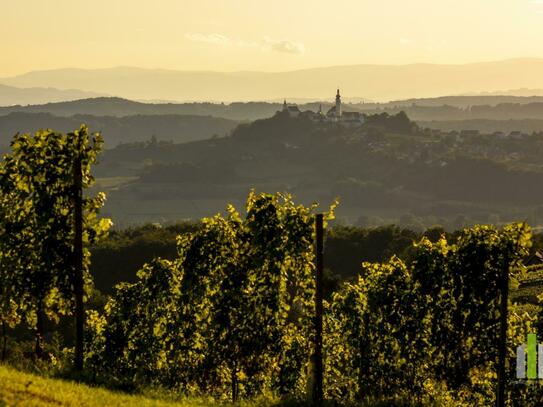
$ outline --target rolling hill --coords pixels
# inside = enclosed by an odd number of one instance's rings
[[[4,116],[0,116],[0,144],[7,145],[12,136],[18,132],[33,132],[39,129],[48,128],[63,132],[68,132],[78,128],[83,123],[88,125],[91,131],[99,131],[103,133],[107,149],[111,148],[120,143],[128,143],[148,141],[154,136],[159,140],[168,141],[179,143],[206,139],[216,136],[222,137],[228,134],[237,126],[238,122],[228,119],[205,116],[183,115],[134,115],[121,117],[85,115],[78,114],[67,117],[60,117],[47,113],[25,113],[15,112]]]
[[[31,72],[13,77],[0,79],[1,84],[22,87],[54,87],[64,89],[70,88],[122,96],[134,100],[226,101],[271,100],[286,98],[310,98],[316,100],[328,100],[337,86],[342,88],[346,97],[362,97],[366,99],[381,101],[483,92],[494,92],[502,89],[543,88],[543,59],[525,58],[490,62],[451,65],[429,64],[389,65],[361,65],[325,67],[283,72],[233,72],[185,71],[123,67],[100,69],[62,69]]]
[[[47,103],[52,102],[69,101],[87,98],[102,96],[102,94],[96,92],[82,91],[75,89],[58,89],[47,87],[18,88],[12,86],[0,85],[0,106],[26,105]]]
[[[223,210],[227,202],[241,207],[249,190],[291,192],[301,203],[310,204],[315,201],[326,205],[339,196],[342,200],[337,215],[347,223],[367,223],[369,218],[376,219],[375,224],[399,222],[403,225],[413,225],[413,215],[429,226],[440,224],[454,230],[469,221],[485,222],[490,219],[530,218],[535,226],[543,222],[543,213],[540,208],[543,194],[538,186],[543,185],[542,136],[536,135],[517,140],[480,135],[462,140],[447,134],[438,135],[416,128],[405,115],[389,116],[382,114],[369,117],[365,125],[359,128],[343,128],[333,124],[316,124],[307,119],[291,119],[280,113],[272,118],[239,125],[229,137],[169,145],[122,146],[105,152],[96,168],[99,184],[96,190],[105,190],[109,197],[103,214],[112,216],[118,226],[143,222],[160,222],[197,218]]]
[[[118,116],[116,117],[135,115],[194,115],[219,117],[234,120],[251,120],[272,116],[282,105],[278,103],[255,102],[226,104],[216,103],[160,103],[145,103],[114,97],[99,97],[79,100],[27,106],[18,106],[0,107],[0,116],[15,112],[36,113],[48,113],[58,116],[70,116],[78,114],[100,116]]]
[[[282,103],[258,102],[210,103],[145,103],[114,97],[100,97],[79,100],[36,105],[0,107],[0,117],[16,112],[33,113],[47,113],[57,116],[90,115],[97,116],[113,116],[120,117],[138,115],[187,115],[210,116],[238,121],[249,121],[271,117],[282,108]],[[343,103],[344,111],[357,111],[369,114],[378,114],[384,112],[394,114],[404,111],[415,121],[455,121],[480,119],[491,120],[543,120],[543,97],[479,96],[451,96],[447,97],[402,100],[382,104],[370,103]],[[330,101],[319,102],[315,101],[298,104],[300,110],[317,111],[321,106],[324,112],[331,106]],[[542,130],[543,128],[536,128],[533,130]]]

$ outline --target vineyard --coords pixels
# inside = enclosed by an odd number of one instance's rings
[[[333,219],[337,201],[325,209],[296,204],[290,195],[250,192],[243,212],[229,205],[225,213],[202,219],[201,227],[177,236],[177,255],[171,260],[156,258],[137,272],[138,281],[118,284],[103,309],[82,311],[93,289],[89,247],[106,235],[112,221],[97,216],[106,196],[85,193],[94,182],[91,172],[101,150],[101,137],[84,127],[68,135],[49,131],[15,136],[0,166],[0,314],[4,335],[3,359],[7,359],[5,329],[26,325],[36,337],[33,359],[39,366],[54,365],[55,374],[127,391],[156,387],[188,397],[237,402],[262,399],[303,401],[310,399],[316,379],[315,326],[316,259],[315,254],[315,216],[323,213],[325,229]],[[500,228],[482,225],[460,231],[453,237],[424,238],[414,243],[405,259],[394,256],[383,262],[361,264],[357,278],[344,281],[323,303],[323,399],[342,405],[410,405],[489,406],[495,402],[499,353],[503,270],[511,286],[506,335],[507,406],[541,406],[543,388],[514,384],[516,348],[541,327],[538,295],[543,284],[543,267],[524,265],[532,244],[532,231],[526,223],[513,223]],[[44,323],[68,317],[75,318],[76,338],[74,346],[64,348],[55,355],[45,352]]]

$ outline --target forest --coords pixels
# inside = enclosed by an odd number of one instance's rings
[[[335,405],[396,406],[490,406],[502,387],[510,406],[540,406],[543,398],[540,386],[515,383],[515,352],[530,333],[541,333],[543,316],[539,300],[543,286],[542,239],[526,222],[513,222],[499,227],[483,224],[448,232],[439,226],[416,232],[396,226],[366,228],[336,224],[335,216],[342,201],[300,204],[288,193],[249,192],[242,207],[227,205],[223,211],[195,221],[112,229],[112,220],[99,214],[108,196],[96,189],[93,173],[102,151],[103,137],[84,126],[68,134],[50,130],[15,135],[0,165],[0,309],[3,363],[23,370],[136,394],[153,388],[188,397],[222,401],[305,405],[316,394],[316,295],[320,283],[324,285],[322,344],[322,398]],[[324,216],[324,280],[317,279],[316,214]],[[391,120],[391,127],[406,122],[401,117]],[[233,138],[251,137],[241,129]]]
[[[196,219],[223,209],[227,201],[240,207],[251,188],[268,191],[286,191],[296,196],[301,203],[310,204],[315,199],[326,203],[340,196],[342,202],[336,216],[346,224],[373,226],[393,223],[419,231],[437,224],[450,231],[478,223],[505,223],[524,218],[536,227],[541,221],[541,168],[542,134],[532,133],[513,138],[484,134],[437,133],[419,126],[402,113],[393,116],[381,113],[368,116],[365,124],[359,128],[343,128],[331,125],[318,125],[308,120],[291,118],[280,115],[239,125],[227,136],[180,144],[154,140],[125,144],[105,151],[96,170],[97,185],[110,196],[103,211],[124,227],[144,222],[166,222],[181,219]]]

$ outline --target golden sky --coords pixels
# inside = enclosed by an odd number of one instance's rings
[[[206,0],[92,0],[0,0],[0,77],[16,75],[29,71],[67,67],[94,68],[126,66],[188,70],[241,71],[282,71],[321,66],[356,64],[403,64],[420,62],[441,63],[460,63],[486,61],[520,57],[543,57],[543,0]]]

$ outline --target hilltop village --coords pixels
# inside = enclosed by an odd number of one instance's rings
[[[320,106],[318,111],[315,112],[308,110],[302,112],[296,104],[287,104],[286,100],[284,101],[282,111],[277,113],[289,114],[288,115],[293,118],[300,117],[305,117],[315,122],[334,122],[346,127],[358,127],[365,123],[364,113],[356,112],[347,112],[342,110],[342,105],[340,91],[338,88],[335,99],[335,104],[330,108],[326,114],[322,111],[322,105]]]

